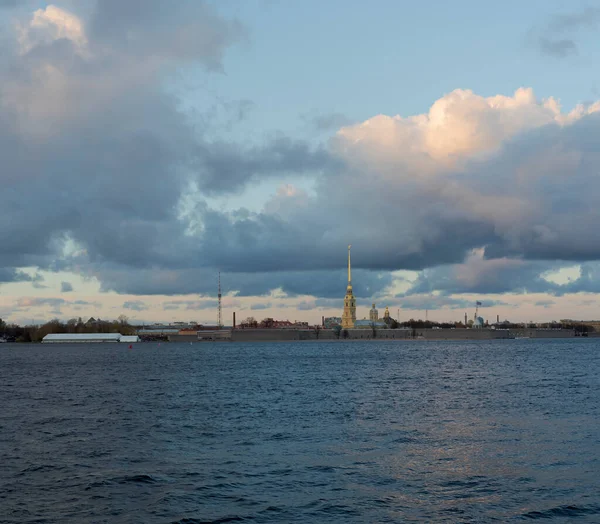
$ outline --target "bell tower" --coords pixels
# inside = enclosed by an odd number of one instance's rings
[[[344,300],[344,308],[342,318],[342,329],[349,329],[353,328],[356,320],[356,301],[353,292],[351,278],[351,244],[348,247],[348,283],[346,293]]]

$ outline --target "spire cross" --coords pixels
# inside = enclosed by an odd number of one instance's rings
[[[351,262],[350,255],[351,245],[348,245],[348,283],[351,284]]]

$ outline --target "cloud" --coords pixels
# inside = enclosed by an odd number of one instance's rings
[[[62,306],[92,306],[97,307],[101,304],[95,301],[78,300],[68,301],[66,299],[55,297],[20,297],[14,303],[14,307],[21,309],[25,308],[48,307],[56,308]]]
[[[312,128],[317,131],[329,131],[336,130],[342,127],[350,125],[353,123],[351,119],[342,113],[334,112],[332,113],[323,114],[315,116],[304,116],[304,119],[308,121]]]
[[[251,310],[260,310],[269,309],[273,306],[272,305],[271,303],[254,303],[256,304],[252,304],[250,307]]]
[[[578,53],[578,47],[575,39],[575,35],[582,30],[596,30],[600,21],[600,8],[592,7],[588,7],[578,12],[560,14],[554,15],[541,30],[532,30],[530,36],[541,53],[550,56],[558,58],[563,58]],[[566,34],[572,35],[572,38],[561,36]]]
[[[124,302],[122,308],[127,309],[135,311],[145,311],[149,309],[149,308],[144,302],[139,300],[134,300],[136,301],[126,301]]]
[[[61,298],[31,297],[24,297],[16,300],[14,304],[16,308],[26,308],[45,307],[49,307],[56,308],[67,304],[66,300]]]
[[[39,9],[34,12],[31,21],[24,26],[19,26],[19,41],[21,54],[28,54],[32,49],[50,45],[57,41],[65,40],[72,43],[79,53],[85,53],[88,43],[84,32],[83,23],[77,16],[63,9],[61,9],[53,5],[49,5],[44,9]]]
[[[572,39],[553,39],[545,37],[539,37],[539,48],[543,54],[560,58],[563,58],[572,54],[577,54],[577,45]]]
[[[183,300],[167,301],[162,304],[163,309],[168,310],[179,310],[181,309],[190,311],[210,309],[217,309],[218,304],[217,300],[207,299],[209,300]]]
[[[325,143],[312,143],[278,135],[254,138],[245,144],[225,141],[202,119],[184,111],[182,101],[168,89],[179,69],[189,67],[199,75],[222,70],[228,48],[243,41],[245,31],[237,21],[221,17],[209,2],[181,1],[165,10],[163,2],[134,0],[130,2],[101,1],[72,5],[71,11],[50,5],[22,19],[0,59],[0,155],[2,159],[0,205],[7,220],[0,221],[0,281],[34,280],[21,267],[68,271],[99,280],[102,290],[143,295],[197,293],[214,297],[216,272],[221,269],[226,277],[228,293],[244,296],[269,296],[276,289],[285,295],[339,300],[346,287],[345,260],[347,243],[353,244],[354,291],[362,301],[388,293],[393,283],[390,272],[398,269],[425,270],[410,289],[411,294],[500,293],[523,289],[560,293],[596,289],[595,261],[600,260],[599,212],[595,196],[600,192],[598,169],[600,145],[599,102],[564,112],[555,98],[538,100],[531,89],[522,88],[509,95],[481,96],[467,89],[458,89],[435,99],[427,112],[415,115],[377,115],[360,123],[344,125]],[[281,187],[259,211],[225,205],[232,195],[252,201],[252,192],[262,180]],[[582,263],[586,274],[565,286],[546,282],[542,273],[556,267],[555,260]],[[214,303],[202,300],[188,303],[165,303],[164,308],[214,308]],[[563,32],[578,27],[575,19],[554,28]]]
[[[441,295],[414,295],[410,296],[403,296],[400,301],[390,304],[401,309],[416,310],[465,309],[472,309],[475,305],[473,300],[449,297]],[[483,304],[484,307],[504,306],[509,305],[502,301],[496,300],[486,300]]]
[[[61,283],[61,292],[64,293],[71,292],[73,291],[73,287],[71,283],[64,281],[62,282]]]
[[[322,172],[328,169],[338,169],[339,165],[335,158],[323,148],[312,149],[306,142],[281,136],[272,139],[267,144],[246,149],[237,145],[215,141],[197,145],[195,167],[199,175],[198,183],[200,188],[210,194],[217,193],[236,193],[244,189],[245,185],[259,178],[296,174]]]
[[[541,301],[536,301],[534,305],[537,307],[549,308],[556,304],[556,302],[552,300],[539,300]]]
[[[18,270],[14,268],[4,268],[0,267],[0,283],[17,282],[32,282],[37,279],[37,280],[41,279],[39,275],[32,276],[24,271]]]
[[[505,258],[485,259],[483,250],[474,250],[463,263],[441,266],[423,270],[411,285],[407,294],[429,293],[437,291],[446,296],[454,294],[492,294],[534,292],[550,292],[558,290],[560,286],[544,279],[543,274],[560,266],[556,263],[545,263],[520,259]]]
[[[251,146],[231,144],[210,136],[210,132],[181,111],[179,101],[164,89],[176,67],[192,62],[215,70],[228,47],[238,40],[238,23],[222,19],[207,2],[179,2],[166,13],[162,2],[99,2],[95,3],[88,21],[53,5],[34,13],[13,36],[17,44],[0,58],[0,155],[4,161],[0,179],[5,189],[0,196],[0,206],[10,219],[0,224],[1,266],[11,269],[27,266],[80,271],[82,266],[177,269],[191,265],[206,266],[211,260],[193,234],[196,217],[211,219],[205,199],[208,194],[239,193],[250,181],[289,174],[318,173],[335,162],[323,147],[310,148],[305,142],[277,136]],[[19,200],[26,194],[30,205],[26,210]]]
[[[89,24],[92,37],[100,44],[112,48],[125,49],[135,56],[150,57],[154,60],[165,61],[191,61],[203,64],[207,69],[221,71],[224,52],[231,42],[246,38],[246,31],[239,21],[225,19],[219,16],[208,2],[201,0],[182,0],[166,9],[163,0],[129,0],[125,2],[118,0],[98,0]]]
[[[550,30],[558,32],[572,30],[577,30],[582,28],[593,29],[597,28],[600,21],[600,8],[589,6],[578,12],[570,13],[558,14],[553,17],[548,25]]]
[[[292,271],[245,273],[221,273],[221,279],[224,292],[234,292],[240,297],[267,295],[274,290],[280,290],[284,296],[312,295],[339,299],[345,292],[347,281],[346,273],[342,270]],[[216,296],[215,272],[207,269],[167,270],[153,269],[133,271],[126,269],[108,270],[96,274],[102,283],[102,290],[139,295],[160,294],[170,295],[195,293]],[[359,270],[353,273],[355,283],[353,287],[355,295],[359,297],[370,297],[381,292],[392,284],[391,274]],[[184,303],[180,301],[168,301],[168,306]]]

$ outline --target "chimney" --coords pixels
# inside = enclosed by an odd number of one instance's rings
[[[497,323],[499,323],[499,315],[497,315]]]
[[[235,329],[236,325],[236,314],[234,310],[233,315],[233,329]]]
[[[325,326],[324,317],[323,315],[322,317],[322,326],[324,327]]]

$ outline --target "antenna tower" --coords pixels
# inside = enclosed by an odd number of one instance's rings
[[[222,329],[222,304],[221,285],[220,276],[220,272],[219,270],[218,277],[218,329]]]

